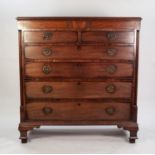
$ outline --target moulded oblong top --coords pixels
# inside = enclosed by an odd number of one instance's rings
[[[142,18],[140,17],[54,17],[48,16],[50,17],[18,17],[15,19],[20,20],[95,20],[93,19],[100,20],[102,19],[107,20],[142,20]]]

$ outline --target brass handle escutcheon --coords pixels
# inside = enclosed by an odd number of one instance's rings
[[[110,74],[112,74],[116,72],[117,70],[117,66],[113,64],[112,65],[108,65],[106,68],[106,72]]]
[[[51,49],[46,48],[42,50],[42,54],[45,56],[50,56],[52,53]]]
[[[117,52],[117,49],[113,48],[109,48],[108,50],[107,48],[107,55],[110,56],[115,56]]]
[[[43,35],[43,40],[50,40],[53,34],[52,32],[44,32]]]
[[[108,32],[107,35],[108,40],[115,40],[116,38],[116,33],[114,32]]]
[[[51,114],[53,111],[53,109],[49,107],[45,107],[42,109],[43,113],[47,115],[47,114]]]
[[[115,112],[116,111],[114,107],[109,107],[105,109],[105,112],[109,115],[113,115]]]
[[[52,92],[53,88],[51,86],[45,85],[42,87],[42,90],[44,94],[48,94],[48,93]]]
[[[48,65],[44,65],[42,69],[43,71],[43,73],[48,74],[51,72],[51,67]]]
[[[109,84],[108,87],[107,85],[105,89],[107,93],[114,93],[116,90],[116,88],[114,84]]]

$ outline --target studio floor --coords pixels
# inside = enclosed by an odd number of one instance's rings
[[[155,118],[154,113],[153,102],[151,109],[145,108],[146,104],[143,103],[139,110],[139,118],[140,130],[138,134],[139,139],[137,140],[135,144],[130,144],[127,139],[128,133],[114,126],[70,126],[44,126],[39,129],[35,129],[29,133],[29,141],[25,144],[21,144],[19,139],[19,133],[17,129],[18,125],[19,118],[18,107],[14,106],[8,109],[8,104],[11,104],[6,101],[6,104],[3,104],[3,109],[0,109],[0,125],[1,123],[0,130],[0,153],[58,153],[62,153],[66,154],[75,153],[79,154],[84,153],[84,154],[93,153],[119,153],[117,154],[124,153],[155,153]]]

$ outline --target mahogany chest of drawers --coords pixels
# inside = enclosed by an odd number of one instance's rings
[[[137,84],[139,35],[141,18],[137,17],[114,17],[99,17],[95,18],[77,17],[18,17],[17,20],[18,24],[19,40],[20,74],[20,85],[21,97],[19,130],[21,135],[20,138],[23,143],[27,141],[27,132],[42,125],[115,125],[120,128],[127,130],[130,132],[129,141],[133,144],[137,138],[138,125],[137,122]]]

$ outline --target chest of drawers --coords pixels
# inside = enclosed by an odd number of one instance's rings
[[[137,138],[138,125],[137,122],[137,85],[138,63],[138,51],[140,24],[141,18],[135,17],[122,18],[117,17],[113,18],[97,17],[99,18],[61,17],[17,17],[19,40],[20,74],[20,85],[21,97],[19,130],[21,135],[20,138],[23,143],[27,141],[27,132],[32,129],[44,125],[115,125],[120,128],[127,130],[130,132],[129,140],[133,144]]]

